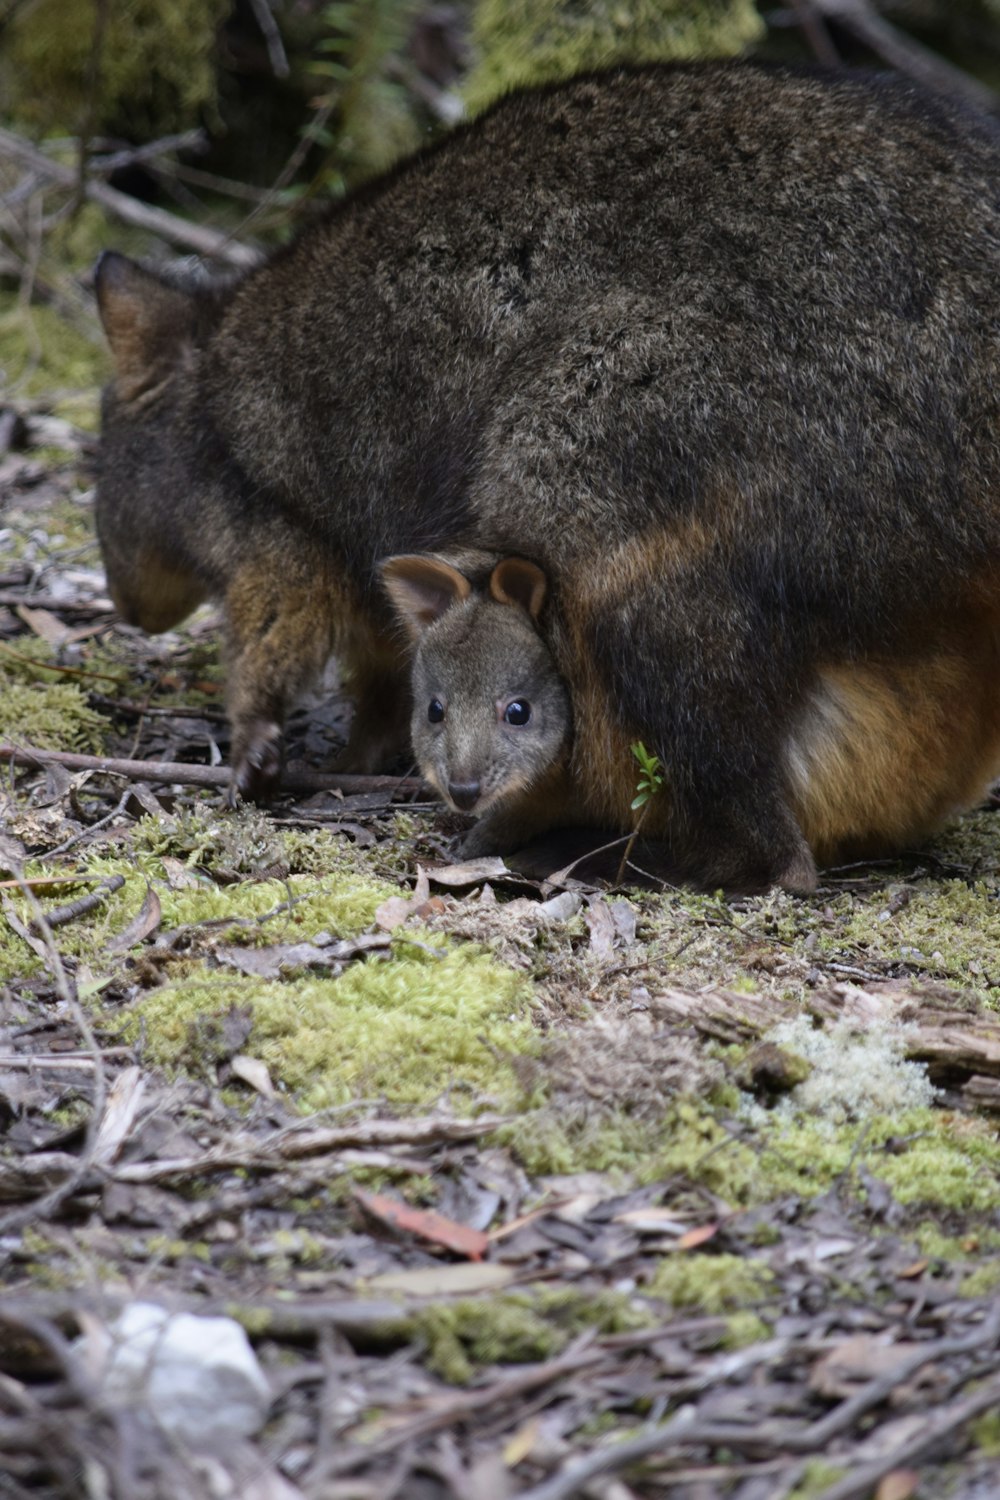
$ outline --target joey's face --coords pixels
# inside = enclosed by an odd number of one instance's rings
[[[555,763],[569,740],[571,722],[569,698],[547,647],[523,612],[490,601],[471,600],[451,610],[427,631],[418,649],[413,670],[414,710],[412,725],[413,744],[423,772],[455,810],[480,816],[492,805],[526,790]]]

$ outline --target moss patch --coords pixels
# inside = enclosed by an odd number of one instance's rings
[[[777,1287],[776,1279],[769,1269],[737,1255],[723,1254],[687,1254],[679,1252],[661,1261],[647,1289],[649,1295],[662,1299],[675,1308],[693,1308],[710,1315],[746,1308],[762,1301]]]
[[[38,304],[23,308],[12,293],[0,292],[0,383],[21,397],[52,397],[53,392],[71,392],[73,397],[73,417],[81,426],[94,427],[97,420],[97,388],[110,373],[108,357],[97,337],[96,324],[93,339],[64,318],[54,307]],[[52,410],[62,410],[57,399]]]
[[[228,9],[225,0],[175,0],[168,6],[160,0],[120,0],[108,9],[101,64],[98,110],[100,127],[139,140],[191,125],[200,109],[215,102],[215,82],[212,60],[216,28]],[[94,43],[95,10],[92,4],[65,5],[62,0],[35,0],[30,6],[17,8],[6,23],[4,80],[10,108],[22,119],[44,130],[77,131],[87,108],[89,67]]]
[[[570,1289],[506,1294],[486,1300],[462,1299],[417,1309],[393,1333],[427,1343],[427,1366],[455,1385],[468,1383],[478,1366],[539,1361],[557,1356],[575,1334],[589,1328],[604,1334],[635,1330],[653,1322],[652,1315],[623,1295],[610,1291],[591,1293]]]
[[[85,694],[74,684],[63,682],[41,683],[24,683],[10,680],[5,674],[3,660],[0,656],[0,721],[4,738],[15,745],[55,750],[97,753],[102,749],[109,725],[102,716],[89,708]]]
[[[473,43],[478,61],[465,83],[464,93],[471,109],[477,110],[511,88],[559,79],[616,62],[675,61],[735,55],[763,36],[763,25],[752,0],[591,0],[585,7],[568,0],[478,0],[473,19]]]
[[[292,1092],[304,1109],[313,1110],[377,1095],[400,1107],[426,1106],[449,1092],[458,1109],[484,1102],[510,1107],[520,1092],[505,1054],[534,1047],[535,1037],[526,1013],[530,997],[522,979],[473,949],[419,949],[408,941],[391,960],[356,963],[338,978],[301,978],[281,983],[199,972],[159,988],[142,998],[130,1013],[124,1030],[132,1037],[143,1031],[151,1060],[177,1063],[191,1046],[192,1028],[207,1017],[221,1018],[234,1007],[246,1007],[254,1023],[248,1047],[268,1065],[273,1078]]]

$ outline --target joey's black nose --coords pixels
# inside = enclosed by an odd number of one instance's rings
[[[448,793],[451,800],[458,809],[465,811],[471,811],[480,797],[481,791],[481,784],[478,780],[465,782],[448,782]]]

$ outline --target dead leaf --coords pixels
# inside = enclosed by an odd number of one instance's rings
[[[530,903],[535,906],[537,914],[550,921],[557,922],[567,921],[579,911],[582,905],[582,898],[579,893],[572,891],[563,891],[540,904]]]
[[[886,1474],[879,1483],[875,1493],[875,1500],[909,1500],[916,1490],[920,1477],[916,1471],[907,1469],[898,1469]]]
[[[484,1262],[468,1262],[401,1270],[380,1274],[370,1279],[366,1284],[369,1291],[384,1293],[397,1293],[417,1297],[423,1296],[466,1295],[498,1289],[514,1281],[518,1273],[514,1267]]]
[[[46,965],[49,961],[49,953],[44,941],[39,938],[34,937],[27,927],[21,920],[13,905],[7,897],[3,897],[3,908],[8,924],[12,929]]]
[[[433,1210],[421,1210],[381,1194],[367,1193],[356,1189],[353,1196],[366,1212],[379,1221],[397,1230],[410,1233],[472,1260],[481,1260],[489,1245],[486,1233],[460,1224]]]
[[[603,1201],[602,1195],[595,1193],[580,1193],[553,1206],[550,1210],[556,1217],[565,1222],[576,1223],[581,1223],[596,1206]]]
[[[694,1249],[714,1238],[719,1228],[719,1224],[709,1224],[688,1230],[677,1240],[677,1250],[684,1251]]]
[[[461,1492],[464,1500],[510,1500],[514,1493],[512,1486],[513,1482],[501,1452],[489,1452],[476,1459],[463,1478]]]
[[[514,1468],[531,1454],[538,1439],[540,1428],[538,1417],[533,1417],[523,1424],[508,1439],[503,1449],[503,1459],[508,1468]]]
[[[899,1271],[897,1274],[900,1279],[913,1279],[920,1276],[927,1270],[929,1263],[928,1258],[922,1258]]]
[[[235,946],[217,949],[215,955],[218,962],[248,976],[275,981],[291,971],[302,969],[319,969],[340,972],[342,965],[334,955],[333,948],[321,947],[311,943],[277,945],[260,948]]]
[[[160,860],[169,885],[172,890],[180,890],[204,887],[207,883],[204,877],[199,876],[194,872],[182,861],[174,856],[164,855]]]
[[[809,1378],[809,1387],[822,1396],[839,1399],[852,1395],[863,1384],[876,1377],[889,1374],[906,1363],[919,1346],[911,1342],[887,1343],[880,1335],[858,1334],[848,1338],[830,1350],[815,1363]],[[937,1379],[937,1371],[929,1364],[914,1377],[919,1384],[932,1383]],[[912,1381],[907,1385],[912,1390]]]
[[[65,643],[69,632],[68,627],[58,617],[47,610],[31,608],[20,603],[16,608],[16,613],[35,635],[50,645],[59,646]]]
[[[410,898],[397,895],[388,898],[378,906],[375,912],[375,922],[382,929],[390,932],[407,921],[413,913],[413,906]]]
[[[435,884],[453,887],[479,884],[484,881],[512,877],[513,873],[500,857],[485,857],[477,860],[428,869],[428,876]]]
[[[161,920],[161,904],[155,890],[147,885],[146,895],[142,907],[137,915],[117,937],[107,944],[107,951],[118,953],[126,951],[142,942],[156,930]]]
[[[25,845],[20,839],[0,831],[0,872],[11,876],[14,868],[20,868],[26,857]]]
[[[648,1207],[627,1211],[614,1216],[613,1222],[622,1224],[641,1234],[667,1234],[679,1238],[690,1232],[687,1224],[677,1218],[676,1214],[664,1208]]]
[[[114,1161],[132,1130],[145,1087],[140,1068],[134,1065],[126,1068],[115,1079],[109,1091],[105,1108],[94,1142],[93,1155],[94,1165],[100,1167],[107,1166]]]
[[[584,914],[584,918],[590,931],[590,951],[599,961],[607,961],[612,957],[616,933],[615,923],[607,902],[601,896],[594,896],[588,901]]]
[[[268,1068],[261,1060],[253,1058],[245,1054],[236,1054],[230,1060],[230,1067],[233,1073],[263,1096],[271,1100],[277,1097],[277,1093],[271,1080]]]
[[[610,904],[610,910],[616,931],[623,945],[627,947],[632,946],[636,940],[636,926],[637,916],[634,908],[631,903],[623,899],[619,899]]]

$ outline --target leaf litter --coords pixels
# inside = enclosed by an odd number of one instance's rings
[[[91,527],[93,441],[63,422],[58,463],[33,455],[53,438],[37,405],[6,424],[23,446],[0,469],[0,740],[21,750],[90,748],[99,767],[5,761],[0,806],[0,1494],[21,1495],[337,1497],[710,1500],[993,1495],[1000,1397],[1000,826],[987,808],[901,860],[827,873],[818,894],[728,900],[671,886],[637,845],[624,885],[596,877],[572,840],[516,865],[456,859],[457,821],[410,788],[285,794],[271,811],[224,812],[216,790],[99,768],[137,760],[205,771],[225,761],[222,673],[211,611],[156,639],[122,626],[110,611]],[[265,1427],[224,1453],[183,1452],[141,1405],[110,1409],[72,1341],[138,1300],[242,1322],[271,1386]],[[342,739],[351,711],[332,678],[289,725],[289,760],[322,773]]]

